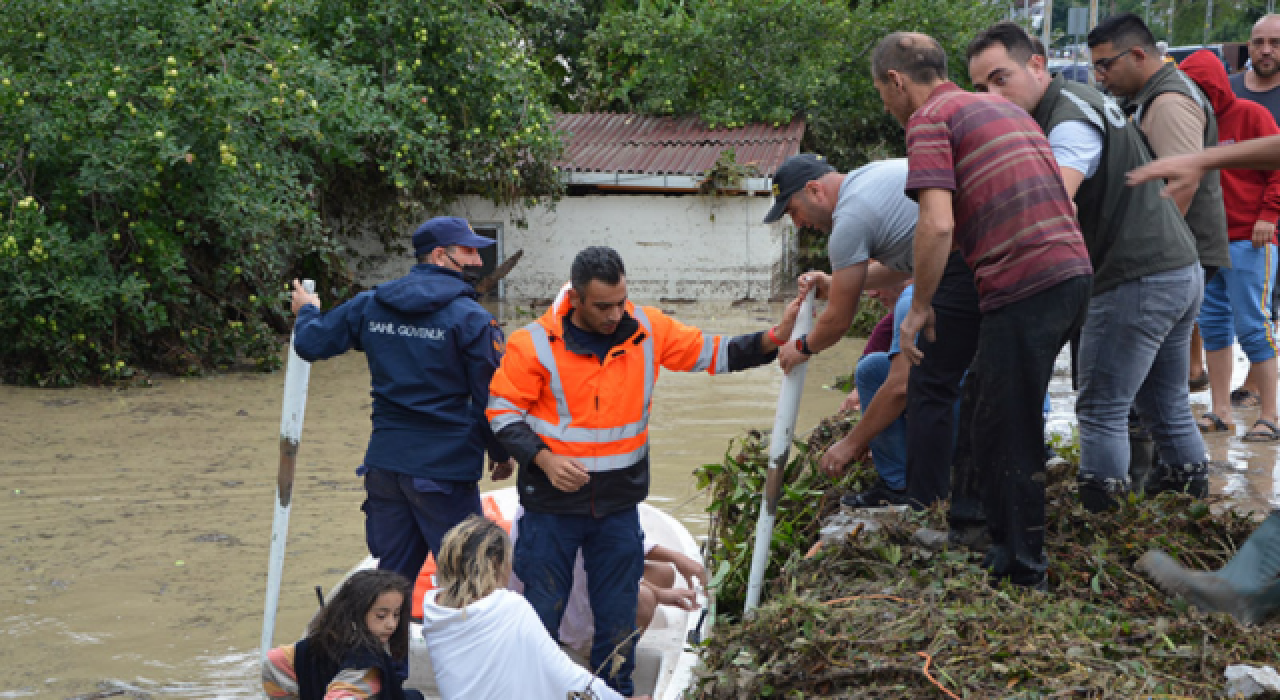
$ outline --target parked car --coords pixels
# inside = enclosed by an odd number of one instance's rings
[[[1049,72],[1053,75],[1063,74],[1066,79],[1087,84],[1090,82],[1090,65],[1086,63],[1074,63],[1062,61],[1051,60],[1049,63]]]
[[[1247,44],[1239,42],[1231,42],[1224,44],[1196,45],[1170,47],[1167,54],[1179,63],[1194,52],[1202,49],[1209,50],[1221,60],[1227,72],[1232,73],[1244,69],[1245,62],[1248,58]]]

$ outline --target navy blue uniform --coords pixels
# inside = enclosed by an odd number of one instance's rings
[[[365,352],[371,376],[373,429],[365,457],[366,535],[371,554],[380,558],[379,568],[396,570],[413,582],[429,550],[436,553],[444,533],[471,513],[482,513],[477,482],[482,476],[485,450],[496,461],[506,461],[508,453],[494,438],[485,415],[490,379],[500,363],[505,339],[493,316],[477,302],[475,290],[455,271],[429,264],[416,264],[406,276],[359,295],[327,313],[310,304],[299,310],[293,343],[299,356],[309,361],[331,358],[353,348]]]

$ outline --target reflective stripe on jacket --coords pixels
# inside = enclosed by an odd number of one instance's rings
[[[486,414],[492,429],[521,463],[519,486],[522,504],[531,511],[603,516],[642,501],[648,493],[648,424],[654,385],[662,368],[677,371],[706,371],[715,375],[765,363],[775,355],[760,355],[758,334],[728,338],[708,334],[671,318],[653,307],[638,307],[628,301],[623,321],[603,361],[573,344],[564,331],[571,306],[563,294],[549,311],[536,321],[511,334],[501,366],[493,377]],[[590,484],[574,494],[557,491],[531,459],[544,447],[558,455],[576,458],[592,475]],[[534,445],[518,445],[512,435],[525,426],[535,435]]]

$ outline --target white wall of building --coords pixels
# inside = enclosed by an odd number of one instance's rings
[[[643,301],[768,299],[781,297],[789,287],[793,289],[795,234],[787,219],[773,226],[761,223],[773,199],[762,196],[651,195],[609,194],[562,198],[554,207],[519,208],[498,207],[479,196],[462,198],[446,213],[467,218],[474,227],[495,226],[500,230],[504,257],[523,249],[523,257],[505,281],[506,299],[550,299],[567,279],[571,262],[578,251],[590,245],[608,245],[618,250],[626,264],[629,296]],[[386,255],[375,241],[365,241],[355,246],[363,258],[356,268],[360,283],[371,286],[404,274],[410,262],[406,255]]]

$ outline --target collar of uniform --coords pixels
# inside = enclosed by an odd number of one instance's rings
[[[1065,86],[1066,78],[1060,73],[1052,79],[1032,113],[1032,118],[1040,124],[1042,128],[1046,124],[1056,102]]]
[[[1150,101],[1150,97],[1160,83],[1170,75],[1178,70],[1175,63],[1165,63],[1147,80],[1135,95],[1122,101],[1120,105],[1123,111],[1128,115],[1132,115],[1143,105]]]
[[[638,322],[629,312],[625,312],[611,338],[610,349],[626,342],[640,330],[640,326]],[[574,335],[568,332],[567,327],[571,322],[570,317],[573,313],[572,309],[561,317],[562,326],[560,334],[565,343],[565,348],[576,354],[583,355],[588,355],[592,354],[589,349],[581,347],[574,339]]]

